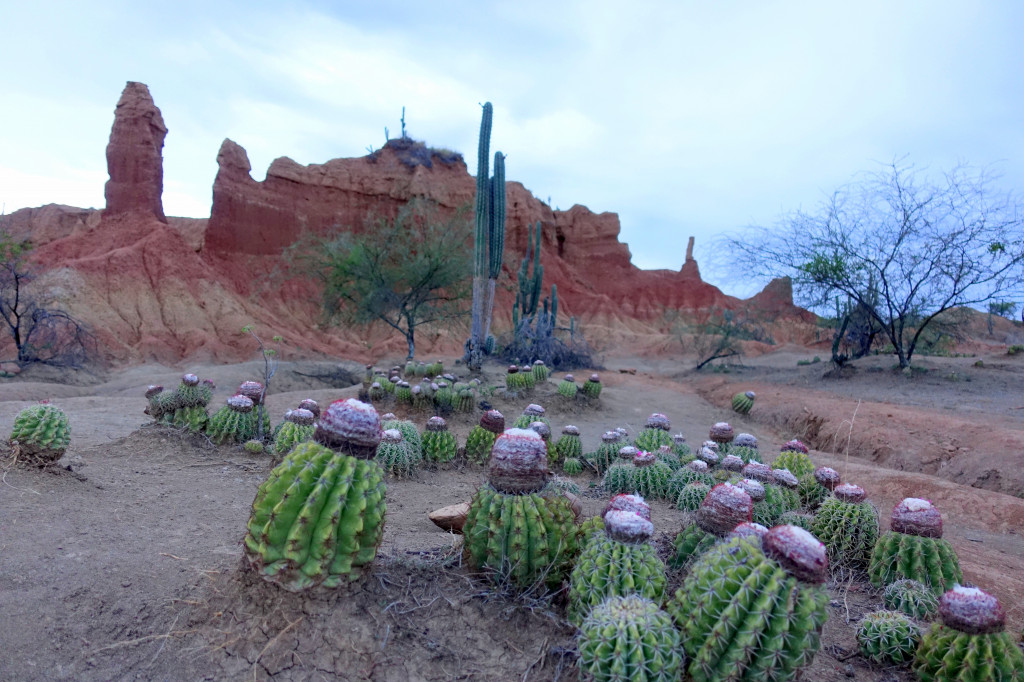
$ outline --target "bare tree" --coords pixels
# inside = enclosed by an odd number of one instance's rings
[[[691,315],[684,316],[678,311],[666,311],[665,318],[671,330],[684,349],[691,349],[696,355],[695,370],[700,370],[715,360],[741,356],[742,352],[741,340],[755,340],[772,343],[771,339],[764,332],[749,316],[746,310],[735,311],[716,307],[694,311]]]
[[[838,296],[847,296],[875,322],[891,344],[902,368],[908,367],[924,331],[941,313],[956,307],[977,305],[1007,297],[1018,299],[1024,286],[1024,216],[1014,194],[996,191],[992,174],[961,164],[934,182],[901,158],[877,172],[864,174],[827,198],[815,212],[796,211],[783,217],[775,226],[753,228],[753,232],[728,240],[741,268],[770,276],[790,275],[806,304],[819,308]]]
[[[32,246],[29,241],[19,241],[0,230],[0,318],[13,345],[14,358],[6,361],[16,363],[20,368],[35,363],[66,367],[81,367],[96,350],[95,338],[85,325],[55,304],[43,302],[31,285],[39,273],[27,260]]]

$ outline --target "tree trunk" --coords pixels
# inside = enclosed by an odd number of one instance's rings
[[[414,359],[415,348],[414,333],[413,329],[411,327],[406,335],[408,350],[407,361]]]

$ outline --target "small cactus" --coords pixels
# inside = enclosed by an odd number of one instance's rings
[[[653,602],[638,595],[611,597],[597,606],[581,625],[578,644],[579,652],[579,668],[584,679],[601,682],[671,682],[680,678],[684,662],[680,650],[680,635],[672,625],[670,617]]]
[[[274,438],[274,452],[281,456],[286,455],[297,443],[312,441],[315,431],[315,420],[313,412],[308,409],[300,407],[286,413],[283,421]]]
[[[255,437],[257,425],[257,416],[254,410],[254,402],[246,396],[237,394],[228,398],[225,406],[219,410],[209,419],[206,429],[207,434],[214,443],[219,445],[227,443],[241,444]]]
[[[671,428],[670,421],[666,415],[659,413],[654,413],[649,416],[646,422],[645,427],[636,437],[634,444],[637,448],[643,451],[655,452],[663,445],[671,445],[673,441],[669,432]]]
[[[669,565],[676,567],[685,566],[710,548],[739,524],[751,521],[753,502],[750,496],[743,488],[727,483],[722,483],[712,487],[695,514],[694,522],[686,526],[679,532],[674,540],[675,553]]]
[[[250,454],[263,454],[265,449],[262,441],[254,439],[246,441],[243,445],[243,449]]]
[[[382,438],[374,456],[374,460],[381,468],[385,472],[397,477],[408,476],[420,461],[420,456],[413,446],[405,440],[400,429],[387,429],[383,431]]]
[[[557,393],[565,398],[572,399],[576,397],[579,389],[572,374],[566,374],[563,379],[559,383],[557,387]]]
[[[449,462],[456,457],[458,448],[455,435],[448,430],[447,422],[441,417],[435,416],[427,421],[422,437],[423,458],[428,462],[441,463]]]
[[[622,446],[622,436],[616,431],[608,431],[602,434],[601,441],[602,441],[594,455],[593,460],[599,474],[603,476],[607,469],[617,460],[618,452]]]
[[[733,411],[742,415],[747,415],[753,406],[756,395],[753,391],[748,391],[736,394],[733,398],[731,404]]]
[[[683,488],[690,483],[698,482],[712,487],[716,482],[706,463],[699,460],[694,460],[672,473],[667,484],[666,496],[670,499],[677,499]]]
[[[538,359],[532,364],[531,372],[535,383],[541,383],[547,380],[550,375],[550,371],[543,361]]]
[[[514,365],[510,365],[507,369],[505,380],[506,384],[506,391],[513,396],[523,392],[527,389],[527,382],[523,374],[519,370],[518,366]]]
[[[857,485],[841,484],[834,489],[834,495],[823,503],[815,516],[811,532],[825,544],[828,552],[830,564],[836,567],[867,569],[879,532],[877,511],[866,499],[865,491]]]
[[[58,407],[47,404],[38,404],[23,409],[16,416],[10,437],[10,441],[17,441],[20,447],[20,457],[33,464],[43,465],[55,462],[61,458],[66,451],[70,441],[70,426],[66,414]]]
[[[889,530],[879,538],[871,555],[868,571],[870,581],[878,588],[902,578],[910,578],[928,585],[938,595],[962,581],[963,577],[955,550],[946,540],[942,539],[942,521],[938,510],[928,501],[916,498],[906,498],[893,508]]]
[[[930,620],[938,611],[939,599],[927,585],[912,579],[901,579],[887,585],[883,592],[883,603],[886,609],[893,611],[899,611],[919,620]]]
[[[571,476],[575,476],[581,474],[583,470],[583,466],[579,458],[575,457],[568,457],[563,460],[562,469],[565,474]]]
[[[695,512],[707,496],[711,488],[706,484],[698,482],[692,482],[683,487],[676,500],[675,504],[676,508],[685,511]]]
[[[587,397],[593,399],[598,399],[601,393],[602,385],[598,374],[592,374],[584,383],[581,389],[582,393]]]
[[[545,416],[545,410],[542,406],[535,404],[530,404],[524,410],[521,416],[514,422],[513,427],[523,429],[529,428],[532,423],[538,421],[545,423],[550,429],[550,422]]]
[[[481,418],[480,422],[471,429],[467,437],[466,448],[466,456],[469,461],[476,464],[482,464],[488,461],[495,440],[505,429],[505,419],[501,412],[494,410],[489,410]]]
[[[734,440],[735,434],[732,426],[725,422],[718,422],[712,426],[709,432],[709,439],[712,441],[721,445],[727,445]]]
[[[813,512],[818,509],[823,502],[831,496],[832,490],[840,484],[840,477],[837,471],[829,467],[819,467],[812,473],[799,477],[797,491],[799,495],[803,509]]]
[[[400,431],[404,440],[413,451],[412,456],[418,460],[423,460],[423,445],[421,436],[415,424],[411,421],[398,419],[395,415],[389,413],[382,416],[382,430],[395,429]]]
[[[772,461],[772,468],[786,469],[799,479],[805,475],[812,474],[815,468],[812,461],[809,456],[805,453],[794,450],[784,450]]]
[[[939,605],[940,623],[935,623],[923,636],[915,654],[913,670],[921,682],[943,682],[950,680],[969,682],[1019,682],[1024,679],[1024,654],[1012,636],[1005,629],[1005,613],[996,598],[980,589],[957,585],[942,595]]]
[[[582,443],[579,429],[573,425],[568,425],[563,428],[562,433],[558,440],[554,444],[553,448],[557,454],[557,460],[563,462],[568,458],[579,459],[582,455]]]
[[[612,495],[621,493],[630,494],[636,492],[636,467],[630,462],[618,462],[607,468],[602,480],[602,485],[607,493]]]
[[[919,626],[904,613],[893,611],[877,611],[865,615],[857,629],[856,636],[860,653],[870,661],[880,664],[903,664],[913,659],[921,634]]]
[[[653,453],[642,451],[635,454],[632,462],[635,469],[634,478],[634,490],[628,492],[635,492],[648,499],[667,499],[669,480],[673,474],[669,466],[657,458]]]

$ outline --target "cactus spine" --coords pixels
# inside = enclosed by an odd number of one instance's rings
[[[70,441],[70,426],[66,414],[58,407],[46,404],[38,404],[26,408],[20,411],[15,419],[10,439],[19,443],[21,455],[32,463],[43,465],[59,460],[66,451]]]
[[[678,679],[683,668],[683,658],[680,652],[680,637],[668,615],[653,602],[637,595],[609,598],[597,606],[582,624],[578,642],[580,671],[584,679],[600,682],[671,682]]]

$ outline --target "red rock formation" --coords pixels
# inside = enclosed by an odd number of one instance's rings
[[[105,187],[106,208],[104,214],[108,216],[136,212],[154,216],[162,222],[166,222],[162,206],[162,149],[167,130],[160,111],[155,105],[146,84],[128,82],[117,105],[109,142],[106,151],[109,179]]]

